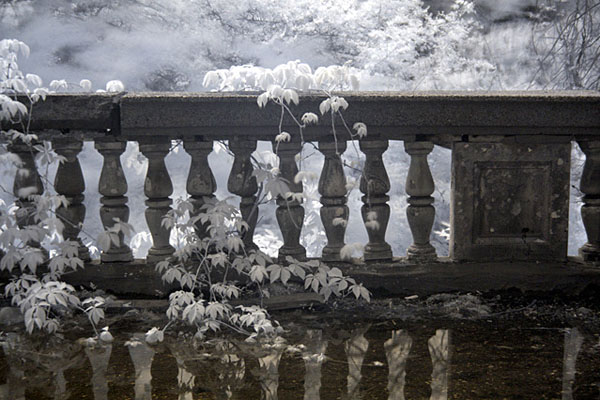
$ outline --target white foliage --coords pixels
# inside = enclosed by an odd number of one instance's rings
[[[90,80],[86,79],[82,79],[79,84],[84,91],[91,91],[92,84]]]
[[[124,84],[119,80],[111,80],[106,83],[106,91],[109,92],[122,92],[126,89],[125,88]]]

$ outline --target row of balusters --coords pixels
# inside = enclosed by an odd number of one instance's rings
[[[388,147],[388,140],[360,141],[360,148],[366,157],[360,184],[363,204],[361,211],[369,239],[364,251],[365,261],[388,261],[392,259],[392,249],[384,238],[390,214],[389,199],[390,182],[381,156]],[[405,142],[405,149],[411,158],[406,184],[408,199],[407,218],[414,241],[407,251],[408,258],[419,261],[436,259],[436,253],[429,241],[435,214],[433,200],[434,183],[426,157],[433,149],[432,142]],[[145,216],[153,242],[146,259],[150,264],[162,260],[173,254],[175,250],[169,243],[170,229],[160,223],[171,207],[173,188],[164,160],[171,147],[171,141],[166,139],[162,141],[139,142],[139,150],[149,161],[144,187],[146,202]],[[340,261],[340,251],[343,247],[346,227],[339,219],[348,220],[346,179],[341,155],[346,149],[346,141],[334,142],[319,142],[318,147],[325,159],[318,186],[322,205],[320,212],[327,240],[321,256],[323,261]],[[83,142],[72,138],[61,137],[51,141],[54,151],[67,160],[59,165],[54,182],[54,190],[68,199],[70,205],[57,209],[57,215],[65,222],[64,239],[79,241],[79,257],[89,261],[89,254],[79,237],[85,215],[84,197],[85,181],[78,158]],[[101,196],[100,217],[105,230],[111,228],[117,219],[126,223],[129,218],[127,191],[128,187],[120,159],[128,142],[106,137],[95,140],[95,148],[104,158],[98,189]],[[240,197],[240,211],[249,228],[242,238],[247,248],[255,248],[253,236],[258,216],[254,205],[257,199],[258,186],[254,176],[251,155],[258,145],[255,140],[229,140],[229,147],[234,156],[233,166],[227,183],[228,191]],[[213,141],[185,139],[182,146],[192,157],[186,188],[197,213],[207,199],[214,198],[217,186],[207,158],[213,149]],[[306,249],[299,243],[304,217],[304,209],[299,199],[278,197],[276,216],[283,238],[283,244],[279,251],[279,259],[284,260],[288,255],[300,260],[306,259]],[[44,185],[36,169],[32,147],[24,144],[12,144],[8,149],[19,156],[27,173],[17,173],[14,184],[14,192],[18,199],[19,212],[17,213],[19,226],[31,225],[33,203],[20,189],[34,187],[33,194],[43,192]],[[294,178],[298,172],[296,156],[301,150],[301,143],[283,142],[272,145],[280,160],[280,173],[289,183],[290,192],[302,192],[302,182],[295,182]],[[119,244],[101,253],[102,262],[128,262],[133,260],[132,252],[120,233]]]
[[[307,330],[301,345],[289,346],[284,342],[267,346],[222,342],[214,352],[211,348],[196,349],[191,340],[176,339],[159,346],[146,344],[143,333],[136,333],[126,344],[135,372],[134,391],[136,400],[153,399],[152,368],[156,353],[167,351],[175,360],[178,368],[177,383],[179,400],[192,400],[194,387],[198,387],[216,394],[218,399],[241,398],[240,393],[247,384],[247,372],[251,371],[261,388],[261,398],[267,400],[277,400],[280,383],[279,365],[285,351],[301,356],[305,367],[304,384],[304,400],[317,400],[321,398],[322,376],[322,365],[327,359],[328,340],[324,338],[322,330]],[[50,386],[54,386],[54,399],[67,398],[67,376],[84,366],[83,353],[91,365],[91,388],[95,400],[106,400],[110,392],[108,374],[114,343],[99,342],[84,344],[82,353],[80,346],[69,343],[60,348],[34,351],[27,347],[27,341],[12,333],[2,345],[8,366],[7,383],[0,386],[0,400],[7,398],[14,400],[25,399],[25,391],[28,386],[32,389],[41,384],[47,393]],[[383,343],[388,369],[388,380],[387,389],[390,399],[404,399],[406,366],[413,342],[411,335],[405,330],[391,331],[391,337]],[[431,400],[442,400],[447,398],[450,361],[450,330],[439,329],[427,341],[432,364],[431,383]],[[344,344],[347,367],[347,399],[360,399],[364,363],[370,344],[365,335],[368,327],[362,327],[354,330]],[[123,376],[123,364],[113,362],[115,371],[119,376]],[[34,375],[44,371],[52,381],[48,382]],[[258,365],[257,370],[248,365],[252,357]],[[384,363],[378,362],[369,366],[384,367]],[[248,354],[244,355],[239,349],[247,348]],[[79,382],[76,387],[85,387],[85,383]],[[33,380],[30,385],[24,385],[29,379]],[[119,382],[124,385],[130,382]]]
[[[190,340],[179,339],[166,342],[166,349],[174,358],[178,367],[177,382],[180,400],[191,400],[196,385],[214,393],[220,398],[243,398],[237,395],[245,384],[249,358],[240,353],[240,347],[226,342],[221,345],[219,351],[212,354],[210,349],[196,350]],[[7,383],[0,386],[0,399],[24,400],[28,379],[39,380],[40,371],[47,371],[52,375],[53,383],[41,381],[46,385],[54,385],[54,398],[63,399],[67,391],[66,371],[81,366],[81,352],[78,346],[68,345],[45,352],[28,348],[26,342],[14,334],[10,334],[2,344],[8,366]],[[388,399],[397,400],[405,398],[405,379],[407,372],[407,363],[413,344],[413,339],[407,330],[400,329],[391,332],[391,336],[383,344],[387,365],[387,387]],[[317,400],[321,398],[322,376],[322,365],[332,355],[326,356],[328,343],[320,329],[306,331],[302,347],[294,346],[304,361],[304,400]],[[449,380],[452,351],[450,330],[439,329],[427,341],[432,367],[430,386],[432,400],[448,399]],[[135,370],[135,399],[152,399],[152,366],[156,353],[165,348],[146,344],[143,333],[135,334],[127,347]],[[361,396],[361,385],[364,362],[369,348],[373,346],[365,336],[368,327],[362,327],[354,330],[344,344],[347,367],[347,399],[366,398]],[[258,361],[258,373],[254,373],[260,385],[263,399],[277,400],[280,383],[279,366],[283,354],[289,347],[283,343],[249,351]],[[108,398],[109,388],[107,374],[114,343],[100,343],[83,348],[92,368],[91,386],[95,400],[102,400]],[[584,336],[576,327],[564,331],[562,399],[573,399],[577,359],[584,342]],[[116,372],[119,376],[123,375],[123,364],[116,364]]]

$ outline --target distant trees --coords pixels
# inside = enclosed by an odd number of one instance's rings
[[[550,89],[589,89],[596,90],[600,89],[600,3],[596,0],[572,0],[568,1],[552,0],[538,0],[539,19],[533,28],[532,43],[538,62],[538,67],[533,76],[532,85],[538,85]],[[549,14],[553,18],[546,18]]]

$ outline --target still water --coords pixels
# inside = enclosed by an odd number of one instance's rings
[[[182,400],[205,399],[391,399],[600,399],[599,336],[576,327],[547,327],[514,323],[481,321],[413,322],[389,321],[348,326],[341,324],[292,323],[282,337],[259,343],[248,343],[241,339],[223,338],[199,342],[186,335],[167,337],[163,343],[152,345],[145,343],[143,333],[116,334],[114,342],[92,344],[79,340],[56,339],[51,341],[12,334],[4,335],[0,363],[0,399],[175,399]]]

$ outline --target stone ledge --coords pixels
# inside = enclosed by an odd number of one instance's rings
[[[417,295],[424,296],[438,293],[458,291],[469,292],[496,290],[514,287],[523,290],[536,290],[543,291],[560,290],[569,293],[577,294],[590,283],[600,285],[600,268],[580,262],[579,258],[571,258],[566,262],[511,262],[457,263],[441,257],[438,262],[423,264],[409,264],[404,258],[395,258],[393,262],[367,264],[357,261],[353,264],[343,263],[330,264],[340,267],[345,273],[365,284],[377,296],[400,296]],[[145,264],[144,260],[136,260],[132,263],[126,264],[115,263],[109,264],[89,263],[85,269],[65,276],[65,280],[76,287],[89,287],[92,280],[96,287],[121,297],[130,298],[164,298],[172,291],[177,289],[174,285],[170,287],[164,286],[153,266]]]

